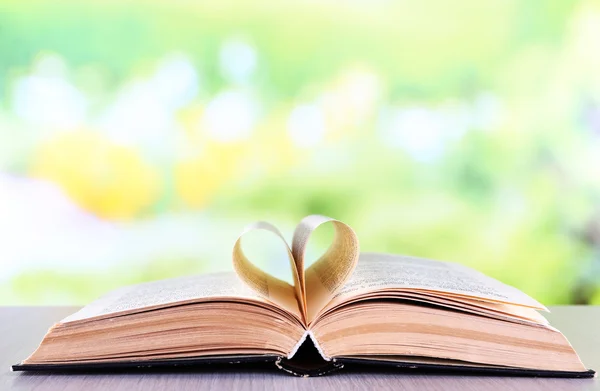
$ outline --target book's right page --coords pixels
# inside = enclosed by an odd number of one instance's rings
[[[349,364],[384,365],[408,369],[464,371],[515,375],[585,377],[593,376],[593,371],[586,370],[575,352],[562,334],[548,324],[537,310],[547,310],[543,305],[519,290],[462,265],[407,256],[371,253],[361,254],[353,275],[314,321],[312,331],[326,357],[333,361]]]
[[[373,253],[362,253],[352,276],[335,296],[327,307],[329,309],[355,297],[374,292],[401,290],[411,291],[459,300],[463,299],[467,302],[478,301],[530,308],[538,310],[547,310],[545,306],[516,288],[512,287],[470,268],[454,263],[431,260],[408,256]]]

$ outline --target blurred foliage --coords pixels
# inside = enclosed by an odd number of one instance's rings
[[[521,289],[547,304],[600,302],[600,232],[597,228],[600,180],[600,4],[596,1],[487,0],[483,1],[359,2],[251,1],[189,2],[3,1],[0,14],[0,171],[12,176],[47,181],[59,187],[78,208],[117,229],[139,231],[139,242],[116,248],[119,256],[107,254],[100,269],[84,255],[76,270],[60,257],[70,252],[65,246],[48,250],[48,256],[29,257],[20,247],[4,266],[32,263],[0,279],[0,303],[81,303],[118,285],[188,273],[224,268],[232,242],[215,235],[220,229],[238,233],[241,222],[270,218],[290,229],[304,214],[319,213],[339,218],[357,229],[363,250],[402,253],[465,263]],[[206,223],[197,256],[183,255],[176,238],[198,230],[190,218]],[[129,249],[152,245],[164,241],[165,251],[142,262],[128,262]],[[5,223],[2,234],[6,242],[35,242],[36,238]],[[147,228],[148,221],[173,218],[166,228]],[[36,226],[44,217],[30,215],[25,223]]]

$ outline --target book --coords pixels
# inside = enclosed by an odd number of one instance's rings
[[[447,372],[564,377],[592,377],[595,372],[586,368],[566,338],[539,313],[547,308],[519,290],[462,265],[407,256],[359,252],[358,238],[352,228],[341,222],[324,216],[312,215],[303,219],[295,229],[290,247],[272,224],[259,222],[247,227],[234,244],[232,256],[234,271],[156,281],[118,289],[95,301],[51,327],[34,353],[11,369],[18,371],[124,370],[214,365],[267,365],[299,376],[320,375],[336,370],[373,365],[400,370],[441,371]],[[266,230],[283,241],[293,279],[290,283],[277,278],[253,264],[242,248],[242,237],[252,230]],[[313,230],[324,224],[334,225],[334,237],[328,249],[311,266],[305,267],[307,245]]]

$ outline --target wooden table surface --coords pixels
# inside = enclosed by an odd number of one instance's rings
[[[259,370],[251,371],[238,368],[234,370],[213,372],[202,370],[189,370],[173,372],[149,373],[77,374],[54,374],[11,372],[10,366],[22,360],[33,351],[51,325],[77,309],[73,307],[0,307],[0,390],[86,390],[166,390],[239,389],[247,390],[282,389],[289,390],[332,389],[455,390],[465,391],[474,390],[581,390],[600,389],[600,379],[562,379],[477,376],[460,376],[413,374],[386,372],[340,372],[327,376],[315,378],[296,378],[278,371]],[[551,308],[552,313],[548,315],[550,322],[567,336],[588,368],[600,370],[600,307],[564,306]]]

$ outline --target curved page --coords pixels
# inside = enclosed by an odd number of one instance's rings
[[[265,222],[256,222],[246,227],[246,228],[235,242],[232,255],[234,268],[240,279],[256,292],[270,301],[295,314],[299,317],[305,318],[302,304],[303,298],[300,289],[299,278],[291,252],[285,240],[277,228],[270,224]],[[293,276],[295,282],[294,286],[274,277],[256,266],[247,258],[243,251],[241,243],[242,237],[246,234],[255,230],[264,230],[278,236],[286,247]]]
[[[330,302],[335,293],[343,286],[350,277],[356,266],[359,254],[359,243],[356,235],[352,228],[341,222],[328,217],[317,215],[312,215],[303,219],[295,230],[292,243],[292,253],[298,272],[301,292],[305,298],[306,320],[308,325],[326,304]],[[322,256],[306,270],[304,264],[305,253],[310,236],[315,229],[326,223],[333,224],[335,231],[333,242]]]

